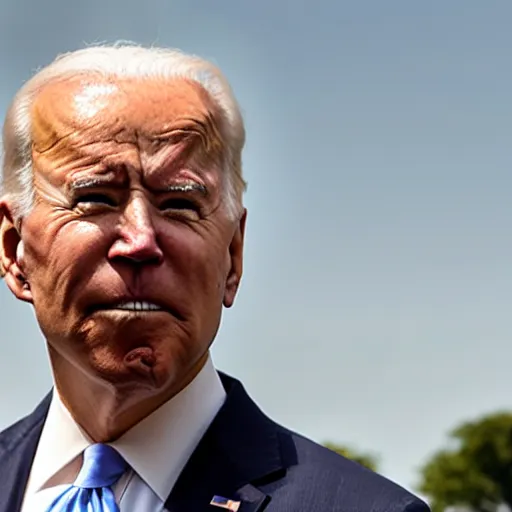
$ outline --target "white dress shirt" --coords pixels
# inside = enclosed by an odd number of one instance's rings
[[[130,467],[113,488],[121,512],[162,512],[166,500],[183,468],[225,400],[225,391],[210,358],[193,381],[182,391],[111,444],[123,457]],[[53,397],[36,452],[25,493],[22,512],[41,512],[46,510],[54,499],[76,478],[81,467],[83,450],[93,443],[77,424],[54,389]]]

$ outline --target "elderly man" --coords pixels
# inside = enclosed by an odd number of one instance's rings
[[[0,512],[64,511],[187,512],[226,510],[245,512],[269,511],[424,512],[429,509],[418,499],[391,482],[274,423],[257,408],[238,381],[215,371],[208,353],[220,323],[222,308],[232,306],[241,280],[246,212],[241,199],[245,185],[240,165],[245,133],[237,103],[221,73],[207,61],[172,50],[117,46],[90,48],[61,56],[26,83],[13,100],[5,121],[0,237],[1,263],[6,283],[16,298],[31,303],[47,344],[55,388],[30,415],[0,434]]]

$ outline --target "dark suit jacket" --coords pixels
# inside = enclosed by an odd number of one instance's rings
[[[241,502],[240,512],[429,512],[424,503],[397,485],[353,462],[348,460],[277,424],[264,415],[246,393],[240,382],[221,374],[227,393],[226,401],[188,462],[166,501],[166,508],[171,512],[213,512],[223,510],[209,505],[213,496],[218,495]],[[32,462],[51,399],[50,393],[33,412],[0,434],[0,512],[19,512]]]

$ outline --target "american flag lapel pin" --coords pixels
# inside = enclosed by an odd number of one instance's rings
[[[221,496],[216,495],[211,499],[210,505],[227,510],[233,512],[238,512],[241,502],[228,499]]]

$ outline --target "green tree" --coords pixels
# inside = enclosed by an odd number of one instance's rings
[[[361,453],[353,449],[343,445],[339,445],[331,442],[327,442],[323,444],[327,448],[335,452],[344,457],[354,461],[372,470],[373,471],[377,471],[378,461],[374,455]]]
[[[420,491],[430,497],[432,512],[442,512],[449,506],[463,506],[475,512],[491,512],[497,510],[498,506],[506,505],[512,510],[512,412],[499,412],[461,425],[452,431],[450,436],[453,446],[436,453],[421,470],[421,478]]]

